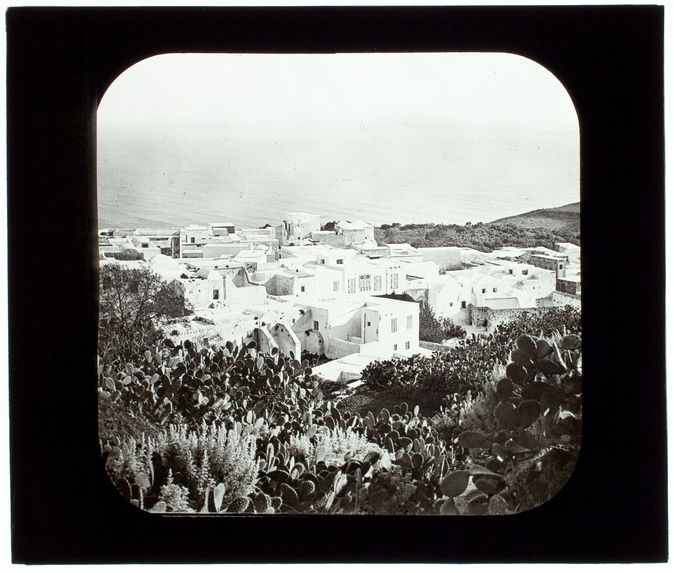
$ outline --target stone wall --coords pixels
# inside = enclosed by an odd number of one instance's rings
[[[581,297],[578,295],[556,291],[552,293],[552,298],[556,306],[564,306],[568,305],[578,310],[582,309],[581,308]]]
[[[580,281],[576,280],[571,280],[562,278],[558,278],[556,284],[556,290],[561,291],[559,292],[575,295],[581,295],[581,286]]]
[[[520,316],[525,312],[532,313],[541,312],[543,309],[535,308],[497,309],[493,309],[486,307],[477,307],[471,304],[469,308],[471,324],[475,327],[487,327],[487,332],[491,332],[499,324],[510,321]]]
[[[478,307],[474,305],[469,305],[470,324],[476,327],[484,327],[486,322],[487,331],[490,332],[499,324],[510,321],[519,317],[524,313],[535,314],[543,312],[546,308],[555,307],[563,307],[569,305],[576,309],[580,310],[580,297],[575,295],[571,295],[554,291],[551,299],[547,298],[537,300],[537,307],[506,309],[493,309],[486,307]]]

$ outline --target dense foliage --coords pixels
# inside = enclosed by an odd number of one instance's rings
[[[375,239],[379,244],[394,243],[408,243],[415,247],[437,247],[454,246],[472,248],[486,253],[505,246],[526,248],[543,246],[552,249],[555,242],[568,242],[580,245],[580,233],[567,230],[551,230],[543,227],[525,228],[511,224],[491,223],[486,224],[478,223],[474,224],[468,223],[464,226],[452,224],[448,225],[440,224],[383,225],[375,230]]]
[[[362,375],[372,388],[395,388],[443,392],[447,403],[430,417],[404,402],[392,408],[359,414],[325,399],[308,360],[257,351],[256,344],[200,344],[187,340],[179,344],[164,339],[153,322],[159,313],[156,304],[166,286],[150,273],[137,273],[120,267],[102,273],[102,334],[110,324],[140,327],[146,338],[133,338],[133,345],[104,345],[98,364],[99,438],[105,466],[113,483],[125,498],[141,509],[156,512],[431,514],[504,514],[534,507],[554,495],[570,476],[580,445],[581,387],[580,314],[571,308],[526,313],[487,336],[472,336],[433,356],[374,362]],[[181,312],[178,299],[174,311]]]
[[[109,362],[117,360],[128,360],[160,341],[162,337],[161,329],[157,327],[157,319],[181,317],[189,313],[189,309],[184,300],[184,296],[147,268],[128,268],[119,264],[107,264],[100,269],[99,333],[98,344],[99,355]]]
[[[454,324],[452,320],[448,318],[444,318],[438,319],[433,311],[427,303],[422,302],[420,306],[419,321],[419,340],[439,343],[452,338],[459,338],[464,337],[466,333],[465,329],[458,325]]]

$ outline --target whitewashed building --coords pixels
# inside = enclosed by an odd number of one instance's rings
[[[415,303],[375,297],[366,297],[362,299],[346,298],[307,302],[298,306],[304,310],[302,317],[293,324],[293,329],[302,343],[302,349],[314,354],[325,355],[329,358],[339,358],[356,352],[386,358],[397,352],[413,353],[419,350],[419,305]]]

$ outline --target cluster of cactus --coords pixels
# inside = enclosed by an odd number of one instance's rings
[[[315,423],[304,429],[304,435],[318,444],[322,432],[355,432],[371,443],[369,450],[362,455],[350,456],[338,465],[327,459],[325,447],[318,447],[315,458],[295,457],[279,432],[270,432],[268,441],[258,445],[259,476],[257,486],[261,493],[270,497],[275,511],[293,513],[371,513],[450,514],[457,513],[451,496],[461,494],[452,483],[453,448],[439,438],[429,419],[419,415],[419,408],[410,409],[406,403],[394,407],[393,414],[383,408],[376,417],[370,412],[363,416],[341,411],[329,402],[315,411],[314,423],[319,418],[320,426]]]
[[[454,514],[452,499],[451,470],[455,465],[454,448],[440,438],[430,419],[419,415],[418,405],[411,411],[406,403],[394,407],[392,414],[386,409],[382,409],[376,418],[369,412],[365,417],[366,431],[368,436],[384,446],[392,455],[393,467],[391,472],[380,472],[369,488],[364,504],[365,512],[372,513],[442,514]]]
[[[493,412],[498,427],[489,432],[477,429],[467,430],[458,435],[457,442],[483,464],[488,474],[473,477],[470,490],[461,493],[470,501],[470,513],[512,513],[530,509],[546,501],[562,487],[570,476],[580,448],[582,409],[581,403],[582,381],[581,340],[577,335],[569,334],[551,342],[523,335],[518,338],[509,363],[506,368],[506,376],[496,383],[497,403]]]
[[[275,348],[269,356],[256,351],[254,341],[240,347],[229,342],[223,346],[215,345],[201,347],[187,340],[180,345],[174,345],[167,340],[163,349],[146,350],[137,366],[129,363],[120,371],[115,373],[110,365],[104,366],[99,358],[98,379],[98,390],[101,398],[162,425],[181,422],[197,425],[204,421],[233,421],[242,419],[252,410],[259,415],[265,414],[273,417],[284,414],[292,415],[305,408],[311,400],[320,397],[311,376],[311,369],[292,357],[281,356]]]
[[[269,427],[266,435],[258,440],[258,460],[259,470],[257,486],[259,494],[270,497],[272,508],[266,512],[303,513],[352,513],[358,509],[357,489],[355,485],[368,479],[380,464],[381,455],[375,445],[359,459],[351,456],[351,451],[345,455],[349,459],[338,465],[334,465],[325,446],[317,446],[314,456],[293,455],[290,437],[301,437],[317,445],[320,438],[332,432],[353,432],[356,436],[365,425],[360,416],[342,412],[330,402],[305,410],[304,414],[288,420],[280,425]],[[255,499],[254,507],[257,512],[258,503]]]
[[[108,471],[122,494],[139,508],[157,512],[262,513],[473,514],[507,514],[527,509],[547,500],[571,472],[580,443],[581,401],[581,356],[579,336],[571,334],[547,340],[520,335],[505,370],[506,376],[495,383],[490,398],[479,403],[488,407],[489,424],[474,423],[485,417],[472,417],[461,433],[441,436],[434,421],[405,403],[365,415],[346,411],[321,397],[308,364],[277,353],[260,353],[252,342],[241,347],[231,344],[202,346],[189,342],[145,352],[135,367],[131,363],[115,374],[99,362],[99,391],[102,399],[153,421],[158,432],[149,436],[101,440]],[[224,462],[219,452],[228,439],[230,455],[239,439],[246,443],[247,464]],[[558,476],[545,482],[551,469]],[[171,424],[172,430],[160,429],[160,424]]]

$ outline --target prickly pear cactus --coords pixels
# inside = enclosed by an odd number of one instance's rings
[[[580,449],[582,414],[582,369],[580,337],[572,334],[550,340],[536,340],[526,335],[520,336],[511,354],[511,361],[506,368],[506,377],[498,381],[495,388],[499,400],[493,412],[498,425],[494,431],[465,430],[458,437],[458,444],[483,463],[489,474],[472,475],[471,486],[480,493],[464,504],[464,512],[471,513],[507,514],[527,510],[542,504],[556,494],[571,476]]]

